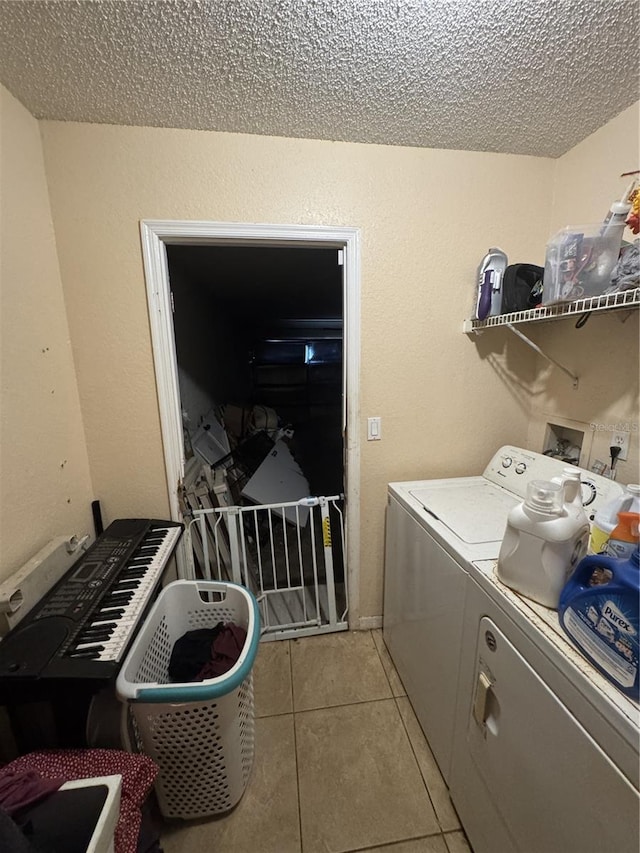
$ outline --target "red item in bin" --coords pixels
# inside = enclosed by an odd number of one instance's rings
[[[35,770],[45,780],[54,780],[59,784],[63,781],[68,781],[112,775],[122,775],[119,818],[114,835],[115,853],[136,853],[139,833],[142,820],[141,808],[160,770],[153,760],[147,756],[117,750],[99,749],[70,749],[35,752],[19,757],[4,767],[3,772],[20,773]]]

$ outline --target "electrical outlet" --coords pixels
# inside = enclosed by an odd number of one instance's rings
[[[629,448],[630,432],[626,431],[617,431],[612,434],[611,446],[620,447],[621,449],[618,458],[619,460],[623,461],[627,460]]]

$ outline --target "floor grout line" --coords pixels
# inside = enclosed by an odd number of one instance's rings
[[[377,844],[375,849],[385,850],[406,842],[419,841],[430,838],[438,837],[442,837],[446,847],[446,841],[444,838],[444,833],[441,831],[437,832],[415,836],[411,836],[404,838],[382,843],[383,844]],[[366,853],[372,849],[370,846],[351,848],[342,853]]]
[[[436,807],[421,767],[420,762],[406,723],[399,706],[399,698],[406,698],[404,697],[394,697],[398,714],[406,736],[408,740],[411,751],[417,766],[419,774],[434,814],[436,820],[440,829],[442,835],[444,832]],[[412,708],[410,700],[407,700]]]
[[[297,805],[299,844],[300,853],[303,853],[302,815],[300,796],[300,780],[298,758],[298,746],[297,739],[296,722],[294,706],[293,669],[293,656],[290,639],[288,648],[289,656],[289,671],[291,691],[292,709],[293,740],[294,746],[294,756],[296,775],[296,789]]]
[[[393,685],[391,684],[391,680],[384,664],[380,650],[376,642],[374,636],[372,631],[371,636],[381,667],[387,680],[388,685],[393,698],[395,699],[393,688]],[[384,644],[384,640],[381,634],[381,640]]]
[[[342,708],[378,702],[386,702],[406,698],[404,695],[398,697],[391,695],[386,696],[328,705],[322,705],[314,707],[295,710],[282,711],[266,714],[257,714],[255,719],[267,719],[281,716],[296,715],[337,708]]]

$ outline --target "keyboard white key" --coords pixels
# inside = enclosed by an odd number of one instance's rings
[[[177,527],[157,528],[149,532],[101,602],[100,607],[84,627],[70,656],[87,657],[102,661],[119,661],[157,585],[182,529]],[[98,639],[95,634],[108,634]],[[140,573],[139,579],[129,576]],[[150,543],[148,539],[160,541]],[[142,559],[150,561],[144,564]]]

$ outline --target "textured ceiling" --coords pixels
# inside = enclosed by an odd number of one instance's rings
[[[0,0],[0,80],[37,118],[89,122],[201,129],[361,142],[559,156],[639,98],[640,4],[635,0],[146,0],[41,0]]]

